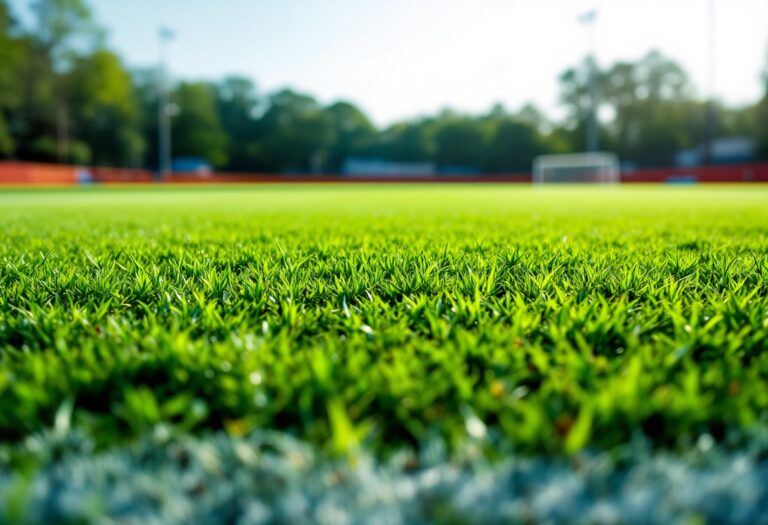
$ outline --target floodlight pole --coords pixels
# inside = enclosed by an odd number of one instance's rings
[[[160,62],[158,84],[158,175],[160,180],[164,179],[170,172],[171,166],[171,117],[169,109],[169,83],[167,65],[167,43],[173,38],[173,34],[168,28],[161,28],[159,32]]]
[[[588,27],[588,56],[587,58],[588,70],[589,107],[587,116],[586,147],[586,152],[597,152],[599,147],[597,114],[598,96],[597,90],[596,39],[595,29],[597,14],[597,10],[592,10],[585,13],[579,17],[579,21]]]
[[[703,155],[704,164],[712,164],[713,160],[713,144],[715,140],[716,129],[715,84],[715,24],[716,4],[716,0],[709,0],[708,7],[706,44],[707,54],[707,90],[706,113],[706,132]]]

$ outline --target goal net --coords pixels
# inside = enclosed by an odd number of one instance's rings
[[[614,153],[596,152],[594,153],[564,154],[558,155],[543,155],[534,159],[533,168],[533,180],[534,184],[553,183],[620,183],[620,170],[618,158]]]

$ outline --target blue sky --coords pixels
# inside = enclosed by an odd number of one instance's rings
[[[605,65],[617,59],[635,59],[655,47],[685,65],[700,93],[705,92],[707,73],[706,29],[708,0],[202,0],[90,0],[98,21],[110,30],[109,43],[121,53],[131,67],[148,67],[157,63],[159,26],[171,27],[177,35],[170,47],[170,67],[175,78],[214,79],[233,72],[250,76],[265,92],[288,85],[311,93],[325,103],[340,97],[357,103],[380,124],[435,111],[447,106],[463,111],[485,111],[497,100],[514,109],[529,100],[557,116],[557,73],[583,58],[587,48],[587,30],[577,22],[578,15],[595,6],[599,12],[596,34],[598,60]],[[727,102],[740,104],[756,100],[762,93],[760,74],[768,62],[768,0],[715,0],[715,93]],[[29,3],[24,0],[14,0],[16,6]]]

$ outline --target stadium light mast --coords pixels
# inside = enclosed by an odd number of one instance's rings
[[[172,31],[167,28],[161,28],[159,32],[160,62],[158,84],[158,164],[159,179],[163,179],[170,172],[171,166],[171,139],[171,106],[169,102],[169,83],[167,63],[167,44],[174,36]]]
[[[588,70],[589,107],[587,116],[586,147],[586,152],[596,152],[598,149],[598,133],[597,110],[598,101],[597,91],[596,38],[595,30],[597,15],[597,10],[593,9],[582,14],[579,18],[579,22],[587,26],[588,38],[588,54],[587,58]]]

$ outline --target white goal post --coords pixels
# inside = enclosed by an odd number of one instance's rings
[[[558,183],[583,183],[614,184],[620,182],[620,169],[618,157],[615,153],[601,152],[550,155],[543,155],[534,159],[533,168],[533,184]]]

